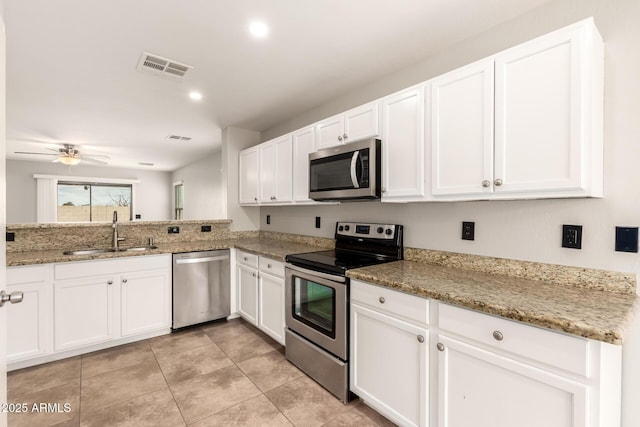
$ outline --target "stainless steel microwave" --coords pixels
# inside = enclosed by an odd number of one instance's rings
[[[381,183],[380,175],[381,169],[381,140],[373,138],[364,140],[322,150],[309,154],[309,197],[314,200],[322,201],[341,200],[380,199]]]

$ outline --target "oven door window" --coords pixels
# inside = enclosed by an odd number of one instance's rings
[[[303,323],[329,337],[335,340],[336,332],[336,318],[335,314],[336,302],[336,291],[331,287],[298,277],[294,276],[293,297],[293,308],[292,312],[295,319]]]

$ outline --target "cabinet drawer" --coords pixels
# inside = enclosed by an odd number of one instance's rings
[[[498,349],[518,355],[574,373],[584,376],[589,376],[589,341],[582,338],[574,337],[505,319],[481,313],[444,304],[439,304],[439,326],[442,331],[447,331],[471,339]]]
[[[258,255],[253,254],[248,252],[238,251],[237,254],[237,262],[256,269],[258,268]]]
[[[8,267],[6,271],[7,283],[9,285],[15,285],[38,282],[42,282],[47,280],[48,272],[51,265],[40,265],[36,266],[26,266]]]
[[[372,285],[354,280],[352,280],[350,285],[351,295],[351,301],[365,304],[377,310],[391,314],[395,316],[418,322],[425,325],[428,324],[429,314],[429,303],[427,299],[403,293],[379,286]]]
[[[284,278],[284,263],[268,258],[262,257],[262,255],[259,259],[259,267],[260,271],[282,278]]]

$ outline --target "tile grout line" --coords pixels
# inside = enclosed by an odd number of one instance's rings
[[[149,344],[151,352],[155,359],[158,364],[161,373],[174,402],[175,405],[179,412],[183,422],[186,427],[188,425],[185,418],[181,408],[180,407],[176,399],[172,389],[170,385],[169,384],[161,365],[160,364],[158,358],[151,345],[152,344],[148,342],[149,340],[147,339],[148,344]]]

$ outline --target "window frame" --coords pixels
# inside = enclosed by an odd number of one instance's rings
[[[75,186],[89,186],[89,220],[80,222],[87,222],[91,223],[96,222],[106,222],[104,221],[93,221],[93,191],[92,187],[111,187],[124,188],[128,187],[130,189],[131,199],[129,202],[129,221],[133,220],[133,184],[119,183],[98,183],[94,182],[66,181],[58,180],[56,184],[56,217],[58,208],[60,205],[58,203],[59,187],[60,185]],[[74,222],[76,221],[64,221],[64,223]],[[61,222],[58,217],[56,222]]]

